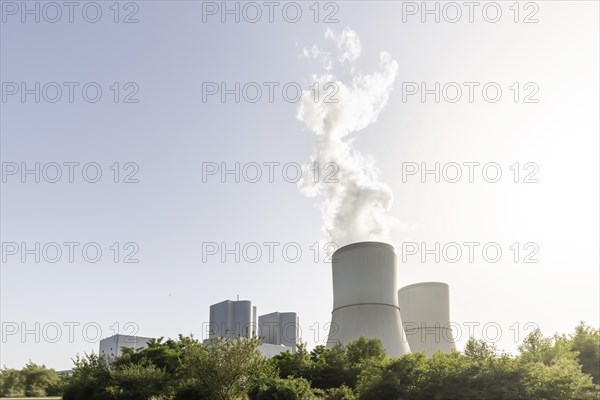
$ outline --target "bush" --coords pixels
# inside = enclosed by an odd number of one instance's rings
[[[170,389],[168,384],[168,377],[165,371],[153,365],[143,365],[131,364],[115,370],[111,371],[111,383],[107,390],[116,400],[137,400],[170,395]]]
[[[63,394],[63,400],[115,400],[113,396],[106,391],[111,381],[110,366],[106,358],[102,356],[92,355],[87,355],[82,358],[78,356],[74,361],[75,365],[72,376],[69,379]]]
[[[279,378],[274,378],[266,382],[263,382],[251,389],[249,393],[249,398],[252,400],[311,400],[315,398],[311,389],[310,383],[306,379],[289,377],[285,379]]]
[[[186,385],[177,391],[174,397],[174,400],[210,400],[210,397],[206,390],[200,388],[195,385]]]
[[[54,369],[49,369],[44,366],[29,362],[22,370],[8,369],[3,369],[0,373],[0,396],[13,397],[44,397],[52,395],[60,395],[63,389],[64,381],[57,373]]]
[[[324,400],[358,400],[357,396],[352,389],[346,386],[340,386],[342,387],[325,390]]]

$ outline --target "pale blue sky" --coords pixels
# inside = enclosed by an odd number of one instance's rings
[[[96,24],[85,22],[77,12],[73,23],[21,23],[18,16],[7,15],[1,27],[1,82],[97,82],[105,90],[100,102],[21,103],[16,95],[1,104],[1,162],[98,162],[103,168],[103,179],[94,185],[77,178],[76,183],[21,183],[14,175],[2,184],[2,242],[99,242],[106,253],[100,262],[22,263],[17,256],[10,256],[1,268],[1,315],[4,326],[27,327],[61,325],[63,336],[55,342],[3,333],[1,364],[18,368],[30,360],[59,369],[70,369],[72,356],[99,347],[86,341],[80,327],[96,322],[108,337],[114,324],[136,323],[142,336],[173,336],[190,333],[201,336],[209,305],[236,296],[254,301],[260,314],[276,311],[296,311],[300,317],[304,339],[313,347],[317,331],[321,343],[325,342],[332,302],[330,265],[312,260],[311,243],[324,239],[317,201],[301,196],[295,185],[279,178],[273,183],[202,182],[202,162],[308,163],[315,138],[296,117],[298,104],[287,103],[278,95],[275,102],[202,102],[202,82],[297,82],[306,90],[320,65],[300,57],[303,47],[326,44],[324,30],[354,29],[363,45],[357,72],[376,72],[380,50],[392,54],[400,69],[389,102],[376,123],[354,134],[356,149],[375,158],[383,181],[393,189],[395,202],[390,213],[410,228],[397,240],[416,242],[499,242],[505,252],[500,262],[421,263],[416,257],[399,266],[399,286],[422,281],[444,281],[450,285],[451,315],[456,322],[498,323],[503,331],[498,347],[515,351],[515,328],[523,337],[525,323],[534,322],[547,334],[570,331],[580,320],[599,325],[598,218],[598,67],[598,2],[537,2],[539,24],[514,23],[510,3],[502,3],[502,19],[493,25],[474,13],[475,23],[422,22],[413,15],[403,24],[401,2],[338,2],[337,24],[314,23],[310,2],[302,3],[303,19],[292,25],[275,13],[275,23],[221,23],[215,16],[202,23],[202,3],[190,1],[138,1],[137,24],[114,24],[109,2],[101,2],[104,17]],[[504,168],[501,182],[421,183],[417,178],[402,183],[402,162],[496,162]],[[202,263],[202,242],[274,242],[299,242],[305,254],[297,264],[284,261],[279,252],[275,263],[221,263],[216,256]],[[402,102],[402,82],[496,82],[504,89],[501,101],[487,104],[478,94],[474,103],[420,102],[417,96]],[[135,82],[139,87],[137,104],[113,103],[109,86],[114,82]],[[537,184],[512,183],[509,165],[534,161],[539,167]],[[138,264],[113,263],[109,247],[113,242],[139,244]],[[534,241],[539,247],[538,264],[513,263],[509,245]],[[139,164],[136,184],[112,183],[108,167],[116,162]],[[536,104],[513,103],[509,86],[534,81],[539,88]],[[78,322],[71,344],[65,323]]]

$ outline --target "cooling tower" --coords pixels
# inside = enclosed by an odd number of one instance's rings
[[[381,340],[388,356],[399,356],[410,352],[409,346],[404,334],[397,295],[397,275],[396,256],[392,245],[379,242],[359,242],[342,247],[335,252],[332,259],[333,291],[334,301],[327,347],[332,347],[338,343],[344,345],[363,336],[367,338],[377,338]]]
[[[449,288],[447,284],[439,282],[424,282],[405,286],[398,291],[399,304],[403,320],[406,337],[413,353],[420,352],[430,355],[438,351],[448,353],[456,347],[450,324],[449,301]]]

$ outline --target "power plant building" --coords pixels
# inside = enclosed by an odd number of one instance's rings
[[[122,349],[125,348],[129,348],[138,349],[147,347],[147,343],[152,339],[146,337],[134,336],[117,334],[110,337],[100,340],[99,347],[99,355],[104,355],[109,359],[113,359],[119,357],[123,354]]]
[[[256,335],[256,307],[252,305],[251,301],[245,300],[231,301],[233,300],[227,300],[210,306],[209,329],[209,338],[222,337],[231,338],[235,338],[239,336],[249,338]]]
[[[256,307],[249,300],[226,300],[210,306],[209,340],[213,338],[222,337],[230,339],[241,337],[249,338],[257,336]],[[257,349],[266,357],[271,357],[286,351],[293,352],[295,350],[299,327],[297,313],[275,313],[262,315],[258,322],[262,323],[263,341]]]
[[[262,338],[263,343],[290,347],[294,352],[299,339],[299,319],[296,313],[292,312],[275,312],[259,316],[258,321],[258,336]]]

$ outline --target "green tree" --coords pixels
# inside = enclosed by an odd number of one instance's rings
[[[55,370],[29,362],[20,372],[24,385],[24,394],[28,397],[44,397],[50,394],[54,394],[58,391],[60,391],[61,379]]]
[[[106,391],[111,394],[116,400],[131,400],[148,399],[152,397],[169,396],[173,394],[168,383],[169,377],[166,371],[152,364],[143,365],[137,364],[129,364],[117,369],[111,370],[111,382]]]
[[[261,382],[252,388],[249,392],[249,396],[250,400],[311,400],[315,398],[309,381],[303,378],[295,378],[290,376],[290,377],[284,379],[277,377]]]
[[[538,328],[526,337],[523,342],[519,347],[521,359],[526,362],[540,362],[546,365],[550,365],[557,360],[563,358],[576,359],[577,353],[572,350],[570,344],[566,338],[556,335],[552,338],[548,337],[544,337],[540,329]]]
[[[489,360],[493,358],[498,354],[497,350],[495,346],[483,340],[477,340],[473,338],[470,338],[465,345],[464,354],[469,359],[482,361],[485,360]]]
[[[206,390],[212,400],[232,400],[240,398],[259,381],[276,377],[276,372],[272,365],[257,351],[261,339],[239,337],[235,339],[216,338],[211,340],[206,346],[206,351],[197,352],[194,357],[190,357],[191,376],[198,390]]]
[[[346,347],[347,361],[348,363],[346,377],[346,384],[351,388],[355,388],[357,384],[359,376],[364,369],[371,365],[380,365],[386,360],[386,353],[382,343],[379,339],[372,339],[362,337],[349,343]]]
[[[312,383],[313,387],[323,389],[337,388],[343,385],[351,385],[350,365],[348,360],[345,346],[338,344],[330,349],[322,349],[318,357],[315,357],[317,361],[313,362],[310,372],[307,377]]]
[[[350,388],[344,385],[340,386],[342,387],[337,388],[327,389],[324,393],[323,399],[327,400],[358,400],[356,393]]]
[[[313,353],[309,354],[306,348],[306,344],[300,343],[297,346],[296,352],[284,352],[277,355],[272,358],[271,361],[279,371],[279,376],[282,378],[286,378],[290,376],[298,378],[301,377],[311,379],[311,369],[314,362],[313,358]],[[326,350],[323,346],[317,346],[324,351]]]
[[[357,388],[358,395],[361,400],[391,399],[397,399],[412,398],[418,394],[421,386],[420,384],[427,369],[427,359],[423,353],[406,354],[405,356],[385,361],[379,364],[371,364],[363,370],[358,379]]]
[[[58,395],[62,394],[64,381],[54,369],[47,368],[43,365],[36,364],[30,361],[21,370],[11,369],[3,369],[0,373],[0,396],[13,397],[41,397]]]
[[[574,333],[570,338],[571,349],[577,353],[577,358],[582,367],[583,372],[591,375],[595,384],[600,384],[600,329],[595,329],[590,326],[588,326],[582,321],[576,328]]]
[[[70,377],[63,394],[63,400],[114,400],[113,396],[106,391],[111,382],[110,366],[107,357],[90,354],[83,357],[77,356],[74,362],[74,367],[72,376]]]
[[[344,385],[353,389],[356,385],[360,373],[370,363],[381,363],[386,357],[384,347],[379,339],[370,339],[361,337],[345,346],[339,344],[329,349],[322,346],[315,347],[309,354],[306,350],[305,345],[299,345],[297,353],[284,353],[276,356],[273,360],[279,371],[279,376],[284,379],[289,376],[308,379],[311,383],[312,387],[324,390],[338,388]]]
[[[348,363],[355,365],[360,365],[365,362],[370,361],[374,361],[378,362],[383,361],[386,357],[386,352],[380,339],[370,339],[362,337],[349,343],[346,348]]]
[[[173,375],[178,375],[183,367],[184,357],[186,350],[192,347],[198,348],[202,346],[200,342],[192,337],[187,337],[180,335],[177,340],[170,339],[164,342],[162,337],[158,339],[151,339],[145,348],[135,349],[124,347],[122,350],[122,354],[119,358],[115,360],[114,365],[117,367],[134,364],[151,364]]]
[[[0,396],[7,397],[20,397],[25,396],[25,384],[24,379],[22,375],[19,370],[13,369],[4,368],[0,373]]]
[[[153,366],[157,369],[164,372],[161,383],[164,394],[169,394],[181,389],[183,387],[188,387],[192,378],[192,374],[195,368],[194,363],[198,362],[203,359],[200,355],[204,354],[206,351],[205,347],[196,339],[191,336],[188,337],[181,335],[176,339],[169,339],[165,341],[161,338],[151,340],[146,348],[140,349],[122,348],[123,354],[112,363],[116,369],[120,370],[128,366],[140,366],[144,367]],[[155,371],[147,370],[153,377],[158,378]]]
[[[523,398],[534,400],[553,400],[576,399],[582,400],[587,399],[598,399],[599,387],[593,385],[591,376],[582,373],[580,365],[574,360],[563,358],[555,361],[552,365],[548,365],[538,362],[529,363],[524,365],[525,373],[523,379],[527,396]]]

